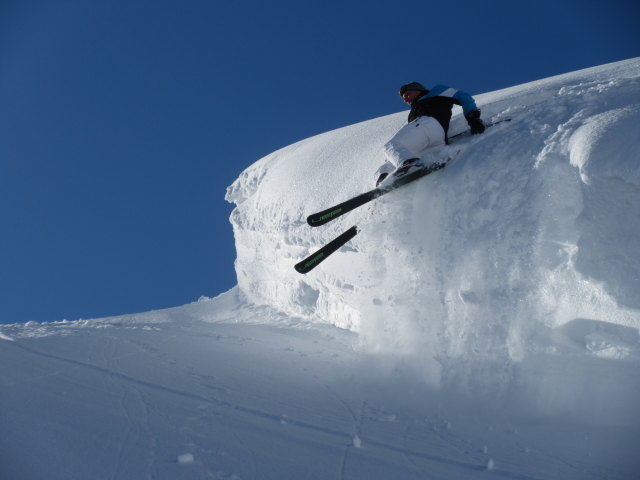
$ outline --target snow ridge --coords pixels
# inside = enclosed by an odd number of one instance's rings
[[[238,252],[236,267],[239,288],[249,301],[310,322],[330,324],[358,333],[357,349],[381,354],[414,356],[428,382],[481,392],[510,391],[526,369],[538,369],[537,360],[554,351],[560,365],[567,354],[637,363],[640,358],[637,332],[640,327],[640,173],[637,164],[640,85],[640,59],[633,59],[538,81],[475,97],[486,119],[514,119],[445,149],[463,149],[453,165],[321,228],[311,229],[303,222],[307,214],[371,188],[371,174],[382,161],[381,145],[405,122],[405,113],[390,115],[308,139],[259,160],[230,187],[227,199],[243,198],[231,215]],[[355,223],[363,232],[312,273],[303,277],[292,270],[295,262]],[[460,112],[453,114],[451,134],[467,128]],[[568,391],[556,406],[562,410],[579,399]],[[589,384],[590,376],[580,368],[575,381]],[[522,391],[539,390],[547,387],[527,385]]]

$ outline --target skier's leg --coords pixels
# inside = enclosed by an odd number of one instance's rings
[[[426,152],[440,147],[445,144],[445,135],[442,126],[433,117],[419,117],[419,118],[401,128],[383,147],[387,159],[397,167],[404,161],[411,158],[417,158]]]
[[[439,149],[446,144],[444,130],[439,122],[434,117],[421,117],[415,121],[419,122],[419,124],[416,128],[424,135],[423,148],[417,152],[420,154],[417,156],[421,156],[425,153]]]

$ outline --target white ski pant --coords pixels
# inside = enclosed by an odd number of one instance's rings
[[[445,134],[444,130],[440,124],[435,118],[427,116],[422,116],[404,126],[384,145],[383,150],[387,160],[376,172],[375,176],[376,180],[382,173],[391,173],[404,161],[411,158],[419,158],[426,152],[438,149],[445,144]]]

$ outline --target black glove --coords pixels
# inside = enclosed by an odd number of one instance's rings
[[[480,110],[474,110],[467,115],[466,118],[472,134],[480,134],[484,132],[486,127],[480,117]]]

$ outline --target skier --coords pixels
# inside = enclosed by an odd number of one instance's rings
[[[442,85],[438,85],[429,90],[416,81],[401,86],[399,94],[403,101],[411,106],[407,123],[383,147],[387,160],[375,173],[377,187],[391,173],[402,165],[407,165],[416,161],[425,153],[439,148],[447,143],[447,134],[452,112],[453,105],[461,105],[472,134],[484,133],[485,126],[480,117],[480,111],[471,95],[465,92]]]

